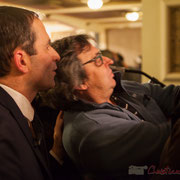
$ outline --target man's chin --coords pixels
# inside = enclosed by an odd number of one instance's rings
[[[50,83],[52,84],[48,84],[41,88],[41,91],[45,91],[55,87],[55,82]]]
[[[49,89],[56,87],[55,86],[55,82],[53,82],[49,87]]]
[[[113,88],[115,88],[116,84],[116,82],[113,78]]]

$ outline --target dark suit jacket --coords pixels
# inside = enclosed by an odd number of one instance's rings
[[[14,101],[8,94],[7,92],[0,88],[0,179],[3,180],[51,180],[52,178],[47,164],[45,159],[42,155],[38,147],[34,145],[32,134],[28,125],[27,121]]]

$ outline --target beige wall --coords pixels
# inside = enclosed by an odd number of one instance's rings
[[[142,38],[142,47],[143,57],[142,70],[164,82],[166,84],[180,84],[180,73],[177,73],[169,72],[169,54],[168,39],[170,38],[168,32],[169,27],[168,24],[169,21],[168,16],[168,8],[172,6],[180,5],[180,0],[142,0],[143,17]],[[143,82],[147,81],[144,77]]]
[[[108,49],[119,53],[123,55],[126,63],[130,66],[136,66],[135,60],[139,54],[140,56],[142,52],[141,49],[141,28],[124,28],[122,29],[111,29],[107,31],[107,47]]]
[[[160,52],[161,47],[160,40],[160,1],[158,0],[142,0],[143,8],[143,18],[142,37],[142,51],[143,53],[142,70],[145,72],[161,80],[162,80],[161,76]],[[146,81],[146,79],[143,79],[143,81]]]

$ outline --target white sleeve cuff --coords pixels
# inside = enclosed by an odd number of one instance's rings
[[[62,159],[58,159],[60,158],[51,150],[48,152],[57,160],[60,165],[63,165],[64,161]]]

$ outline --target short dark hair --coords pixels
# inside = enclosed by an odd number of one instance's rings
[[[34,18],[38,18],[38,14],[34,12],[24,9],[15,7],[7,6],[0,6],[0,77],[7,75],[10,71],[10,65],[14,50],[19,46],[20,47],[24,50],[30,55],[32,55],[36,54],[36,52],[34,48],[34,43],[36,38],[34,33],[31,28]]]
[[[53,43],[52,44],[53,48],[58,52],[61,58],[57,65],[58,66],[57,71],[57,73],[55,79],[56,84],[55,88],[51,90],[53,95],[54,96],[53,101],[55,101],[56,106],[58,106],[58,102],[63,103],[63,107],[64,106],[73,102],[76,101],[75,96],[75,87],[77,87],[83,83],[87,77],[86,73],[80,61],[77,56],[86,48],[91,46],[89,40],[95,40],[90,36],[85,34],[81,34],[79,35],[75,35],[66,37],[59,40],[57,40]]]

